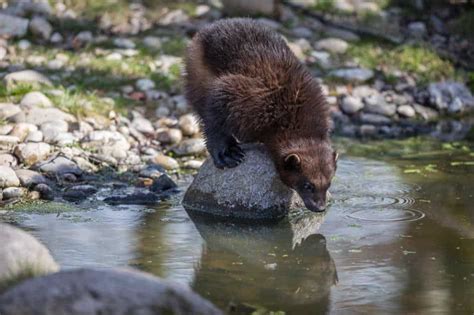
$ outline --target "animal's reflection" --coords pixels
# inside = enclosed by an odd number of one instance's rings
[[[316,314],[325,313],[329,306],[330,288],[338,281],[335,265],[326,247],[326,241],[323,235],[316,234],[323,216],[307,212],[305,216],[296,217],[274,226],[243,226],[204,221],[200,219],[192,218],[195,224],[206,243],[200,263],[197,268],[193,285],[195,290],[221,307],[240,313],[252,310],[248,306],[273,310],[281,310],[301,314]]]

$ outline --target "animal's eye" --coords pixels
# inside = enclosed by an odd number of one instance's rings
[[[307,183],[304,183],[303,188],[304,190],[312,192],[314,191],[314,185],[309,182],[305,182]]]

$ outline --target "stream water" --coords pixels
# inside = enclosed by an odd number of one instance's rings
[[[46,244],[62,268],[132,266],[156,275],[185,283],[220,307],[238,314],[249,314],[256,310],[282,311],[288,314],[358,313],[365,314],[423,314],[474,313],[474,156],[471,144],[434,142],[418,140],[388,141],[372,144],[355,143],[339,140],[342,153],[332,191],[332,204],[324,215],[308,213],[296,215],[275,225],[265,226],[243,226],[191,219],[179,204],[180,195],[155,207],[131,206],[109,206],[99,201],[89,201],[77,206],[61,203],[21,206],[0,215],[0,220],[11,222],[30,232]],[[111,191],[101,190],[100,196],[107,196]]]

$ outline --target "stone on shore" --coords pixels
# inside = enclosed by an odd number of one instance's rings
[[[7,286],[12,284],[17,281],[31,277],[51,273],[57,271],[59,267],[51,256],[47,248],[43,245],[31,235],[19,229],[7,224],[0,223],[0,239],[2,244],[0,247],[0,291]],[[16,314],[21,314],[18,310]],[[4,305],[1,301],[0,305]],[[1,315],[4,312],[0,311]]]
[[[28,19],[18,17],[4,14],[0,14],[0,36],[17,36],[21,37],[25,35],[28,29],[28,25],[29,23]]]
[[[26,281],[5,292],[0,298],[0,314],[5,315],[34,315],[66,314],[73,315],[91,315],[95,314],[110,315],[143,314],[172,314],[183,315],[187,314],[208,315],[224,314],[212,304],[195,293],[188,287],[141,272],[128,269],[104,269],[100,270],[88,269],[79,269],[60,272]]]
[[[15,186],[15,187],[20,185],[20,181],[15,173],[15,172],[11,167],[4,165],[0,165],[0,188],[10,187]]]
[[[183,206],[191,213],[201,214],[238,220],[277,220],[282,218],[291,210],[304,207],[302,202],[298,195],[281,182],[271,159],[263,147],[256,145],[244,146],[246,155],[245,161],[236,168],[221,170],[216,168],[210,158],[202,166],[185,195],[183,201]]]

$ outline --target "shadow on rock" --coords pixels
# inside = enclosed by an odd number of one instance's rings
[[[307,313],[309,309],[314,314],[323,314],[329,309],[330,289],[337,281],[336,267],[326,247],[326,241],[323,235],[317,233],[323,218],[322,214],[306,213],[294,216],[277,225],[267,226],[248,226],[210,222],[201,218],[193,218],[196,227],[206,242],[200,265],[197,269],[193,286],[195,290],[231,313],[251,313],[255,310],[266,309],[274,311],[283,310],[298,314]]]

